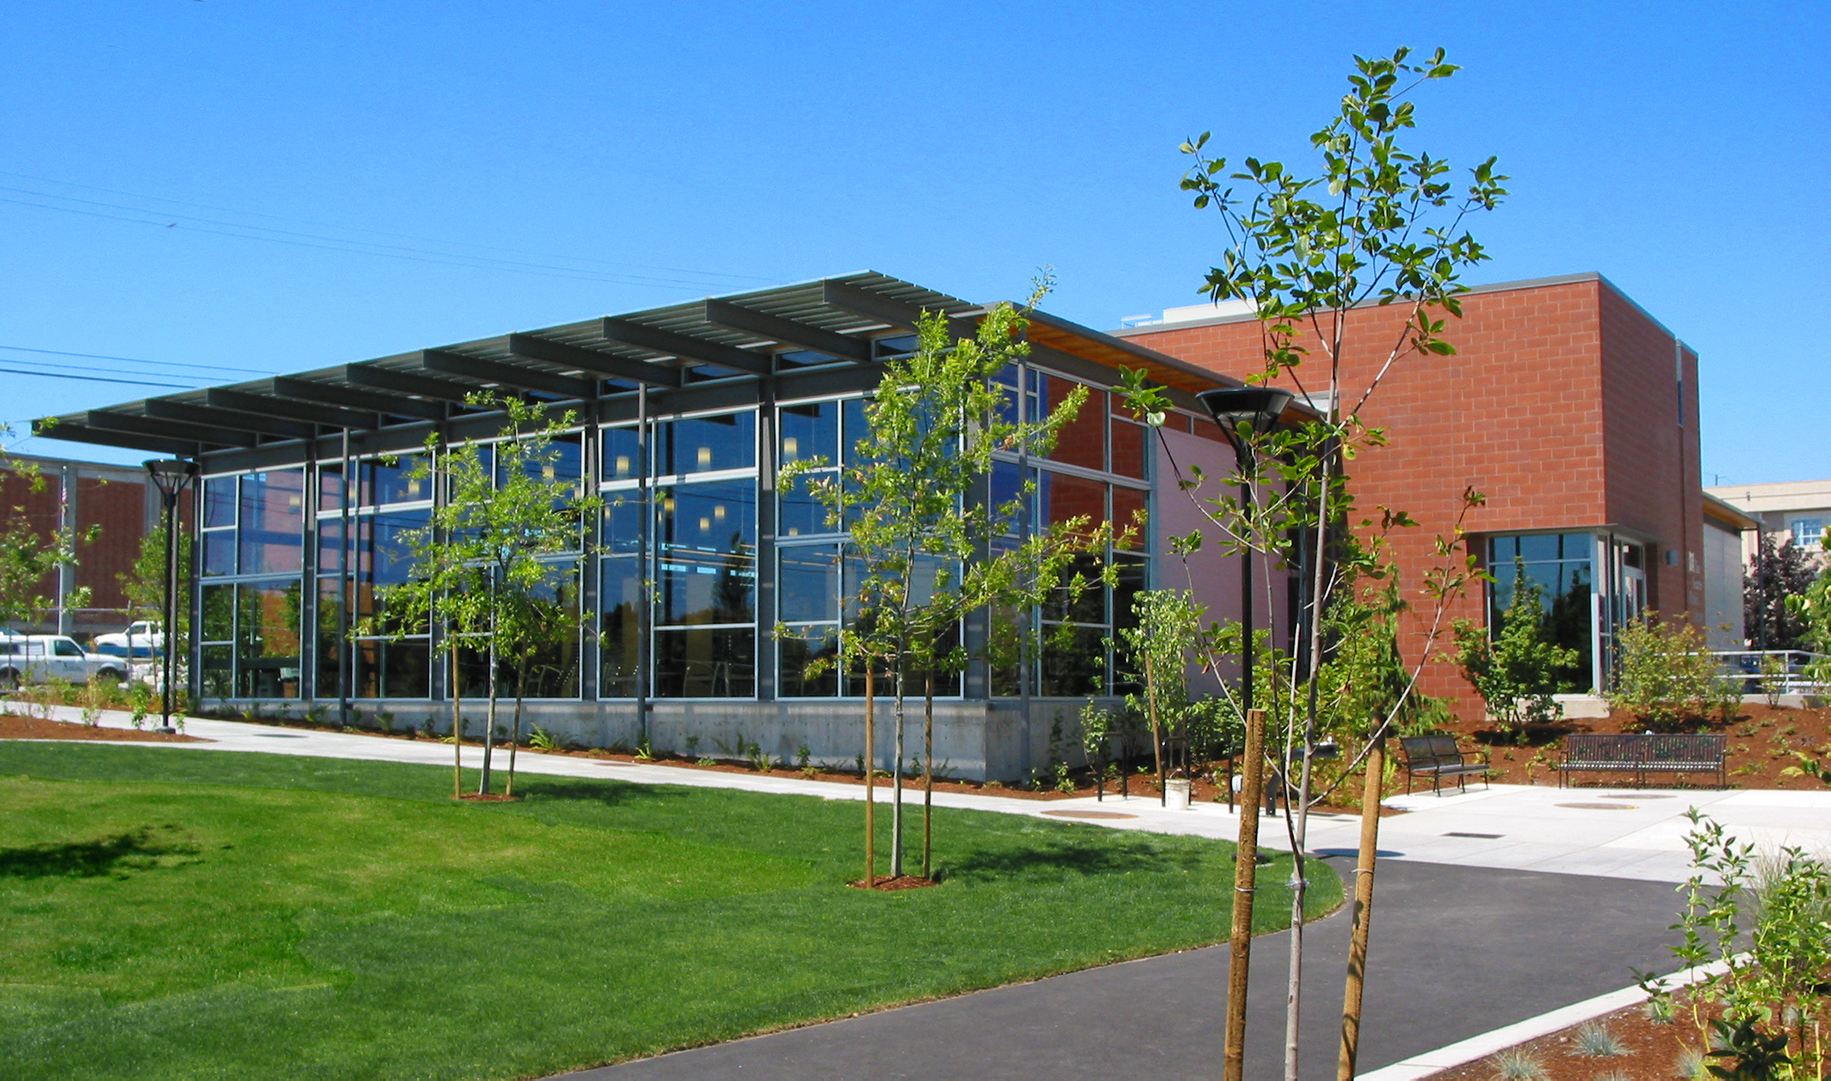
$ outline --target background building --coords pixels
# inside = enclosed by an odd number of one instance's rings
[[[41,584],[37,594],[53,598],[56,603],[33,619],[9,628],[24,633],[63,633],[86,639],[98,633],[119,631],[130,621],[118,577],[131,571],[145,535],[160,524],[162,505],[158,493],[150,488],[143,468],[28,455],[11,455],[8,460],[36,467],[43,482],[36,490],[28,477],[0,463],[0,508],[23,507],[27,523],[38,535],[49,538],[61,533],[78,539],[77,562]],[[89,599],[82,605],[71,603],[76,590],[89,589]]]
[[[1740,485],[1718,485],[1705,490],[1759,522],[1759,532],[1776,540],[1805,545],[1819,559],[1825,559],[1820,542],[1827,527],[1831,527],[1831,480]],[[1754,555],[1758,537],[1752,533],[1744,538],[1744,564]]]
[[[1509,601],[1516,560],[1543,589],[1551,631],[1583,659],[1566,677],[1567,690],[1584,693],[1606,684],[1614,630],[1647,607],[1700,620],[1706,611],[1703,500],[1699,479],[1696,355],[1602,276],[1592,273],[1476,287],[1463,298],[1464,316],[1446,330],[1457,355],[1406,358],[1387,377],[1361,419],[1389,430],[1391,444],[1361,457],[1353,466],[1357,503],[1364,511],[1380,505],[1409,510],[1421,525],[1398,536],[1392,551],[1412,592],[1433,560],[1433,538],[1452,529],[1464,488],[1475,487],[1488,498],[1467,520],[1474,549],[1498,581],[1453,607],[1451,616],[1490,623]],[[1258,323],[1247,310],[1209,305],[1169,310],[1159,322],[1134,317],[1117,335],[1225,375],[1242,377],[1263,367]],[[1355,389],[1367,386],[1404,324],[1401,308],[1369,306],[1351,311],[1343,381]],[[1452,664],[1431,663],[1420,686],[1428,694],[1458,698],[1466,711],[1481,705]],[[1409,661],[1426,654],[1424,620],[1414,617],[1401,645]]]

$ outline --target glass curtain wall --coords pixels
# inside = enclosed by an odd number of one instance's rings
[[[422,453],[353,460],[353,483],[346,489],[342,462],[321,464],[318,471],[318,606],[316,624],[319,698],[337,697],[347,665],[350,698],[429,698],[431,673],[430,628],[424,619],[405,624],[385,610],[389,588],[407,582],[413,567],[408,535],[429,525],[433,506],[432,481],[411,475],[425,465]],[[399,638],[374,632],[383,629],[401,632]],[[347,538],[345,530],[345,496],[349,498]],[[354,648],[344,654],[345,631]]]
[[[205,697],[296,698],[301,694],[302,585],[305,508],[305,472],[302,467],[208,477],[203,480],[202,518],[203,574],[199,641],[200,683]]]
[[[602,487],[605,504],[599,565],[600,697],[634,697],[638,692],[643,609],[649,611],[652,681],[646,692],[658,698],[750,698],[756,695],[757,611],[757,416],[754,409],[704,416],[671,418],[651,424],[647,463],[636,427],[604,429]],[[645,498],[642,480],[644,467],[652,479]],[[643,546],[645,517],[650,539],[647,552]],[[644,579],[653,584],[644,597]]]

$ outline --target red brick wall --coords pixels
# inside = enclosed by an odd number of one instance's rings
[[[1532,530],[1589,530],[1616,522],[1701,552],[1694,357],[1688,357],[1688,424],[1679,433],[1672,338],[1600,279],[1468,294],[1462,320],[1451,319],[1447,335],[1459,351],[1452,357],[1403,356],[1388,372],[1361,415],[1367,424],[1387,427],[1390,445],[1369,451],[1353,464],[1357,518],[1377,517],[1379,505],[1408,510],[1421,524],[1396,538],[1392,550],[1416,610],[1402,645],[1409,662],[1425,653],[1430,606],[1417,592],[1424,572],[1436,562],[1432,539],[1451,530],[1464,488],[1473,486],[1488,498],[1465,522],[1472,534]],[[1261,352],[1258,323],[1248,321],[1127,333],[1130,340],[1237,377],[1257,369]],[[1370,307],[1349,313],[1343,364],[1344,406],[1352,406],[1399,340],[1404,312]],[[1660,594],[1669,608],[1684,607],[1693,580],[1698,586],[1688,607],[1702,610],[1701,575],[1687,576],[1685,561],[1669,569],[1658,556]],[[1425,693],[1455,697],[1467,709],[1480,705],[1452,665],[1433,662],[1421,682]],[[1310,357],[1291,384],[1318,394],[1327,388],[1326,357],[1310,342]],[[1484,597],[1478,588],[1449,611],[1448,617],[1483,621]],[[1430,653],[1447,649],[1447,634]]]
[[[96,528],[96,540],[78,545],[75,583],[92,591],[87,609],[117,609],[125,602],[117,576],[131,569],[147,527],[147,486],[136,480],[104,480],[92,471],[97,467],[78,464],[75,479],[76,526],[79,538]],[[55,462],[42,464],[43,489],[34,491],[30,482],[17,473],[0,469],[0,506],[10,518],[14,507],[23,507],[26,520],[40,538],[50,538],[59,527],[63,473]],[[82,636],[119,629],[126,623],[116,612],[73,612],[69,629]],[[54,618],[50,615],[19,630],[54,631]],[[56,578],[50,575],[36,592],[47,597],[56,596]]]

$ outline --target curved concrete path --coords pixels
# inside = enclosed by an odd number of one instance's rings
[[[829,1077],[1006,1079],[1030,1081],[1037,1077],[1213,1077],[1219,1074],[1229,954],[1222,946],[1100,968],[565,1076],[571,1081],[663,1081],[731,1077],[771,1081]],[[1359,1071],[1366,1072],[1633,982],[1631,968],[1669,970],[1676,964],[1666,949],[1678,899],[1671,885],[1654,882],[1392,861],[1379,868]],[[1334,1078],[1349,922],[1345,909],[1306,928],[1306,980],[1300,1060],[1302,1078]],[[1245,1076],[1263,1080],[1282,1076],[1288,932],[1254,940]],[[1334,857],[1323,864],[1344,871],[1349,861]]]

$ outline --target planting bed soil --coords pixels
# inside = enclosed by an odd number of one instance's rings
[[[106,728],[71,722],[31,718],[14,714],[0,714],[0,739],[65,740],[94,740],[142,742],[195,743],[210,741],[186,735],[145,730]]]
[[[1781,771],[1798,763],[1793,751],[1815,752],[1823,757],[1831,740],[1831,708],[1792,709],[1754,703],[1737,706],[1728,720],[1717,718],[1697,721],[1683,730],[1695,732],[1722,733],[1729,737],[1727,762],[1731,787],[1757,789],[1824,789],[1814,778],[1785,776]],[[1488,750],[1495,783],[1557,785],[1562,739],[1566,734],[1640,732],[1648,730],[1644,720],[1631,713],[1616,709],[1609,718],[1573,719],[1554,725],[1530,726],[1523,742],[1511,731],[1498,731],[1488,722],[1461,721],[1452,727],[1464,748],[1475,747]],[[1571,778],[1569,783],[1597,787],[1618,788],[1633,781],[1631,775],[1600,772]],[[1660,787],[1711,784],[1709,778],[1701,774],[1661,779]]]
[[[1593,1081],[1602,1077],[1623,1081],[1670,1081],[1698,1076],[1681,1068],[1696,1065],[1684,1052],[1704,1053],[1705,1042],[1693,1020],[1684,992],[1675,995],[1672,1020],[1661,1024],[1651,1020],[1645,1003],[1621,1009],[1596,1020],[1551,1033],[1487,1057],[1430,1076],[1430,1081],[1490,1081],[1507,1076],[1501,1069],[1502,1058],[1523,1054],[1535,1060],[1543,1068],[1538,1081]],[[1579,1032],[1589,1025],[1601,1025],[1620,1047],[1620,1054],[1601,1056],[1586,1053]],[[1732,1065],[1721,1059],[1710,1059],[1709,1064]]]

